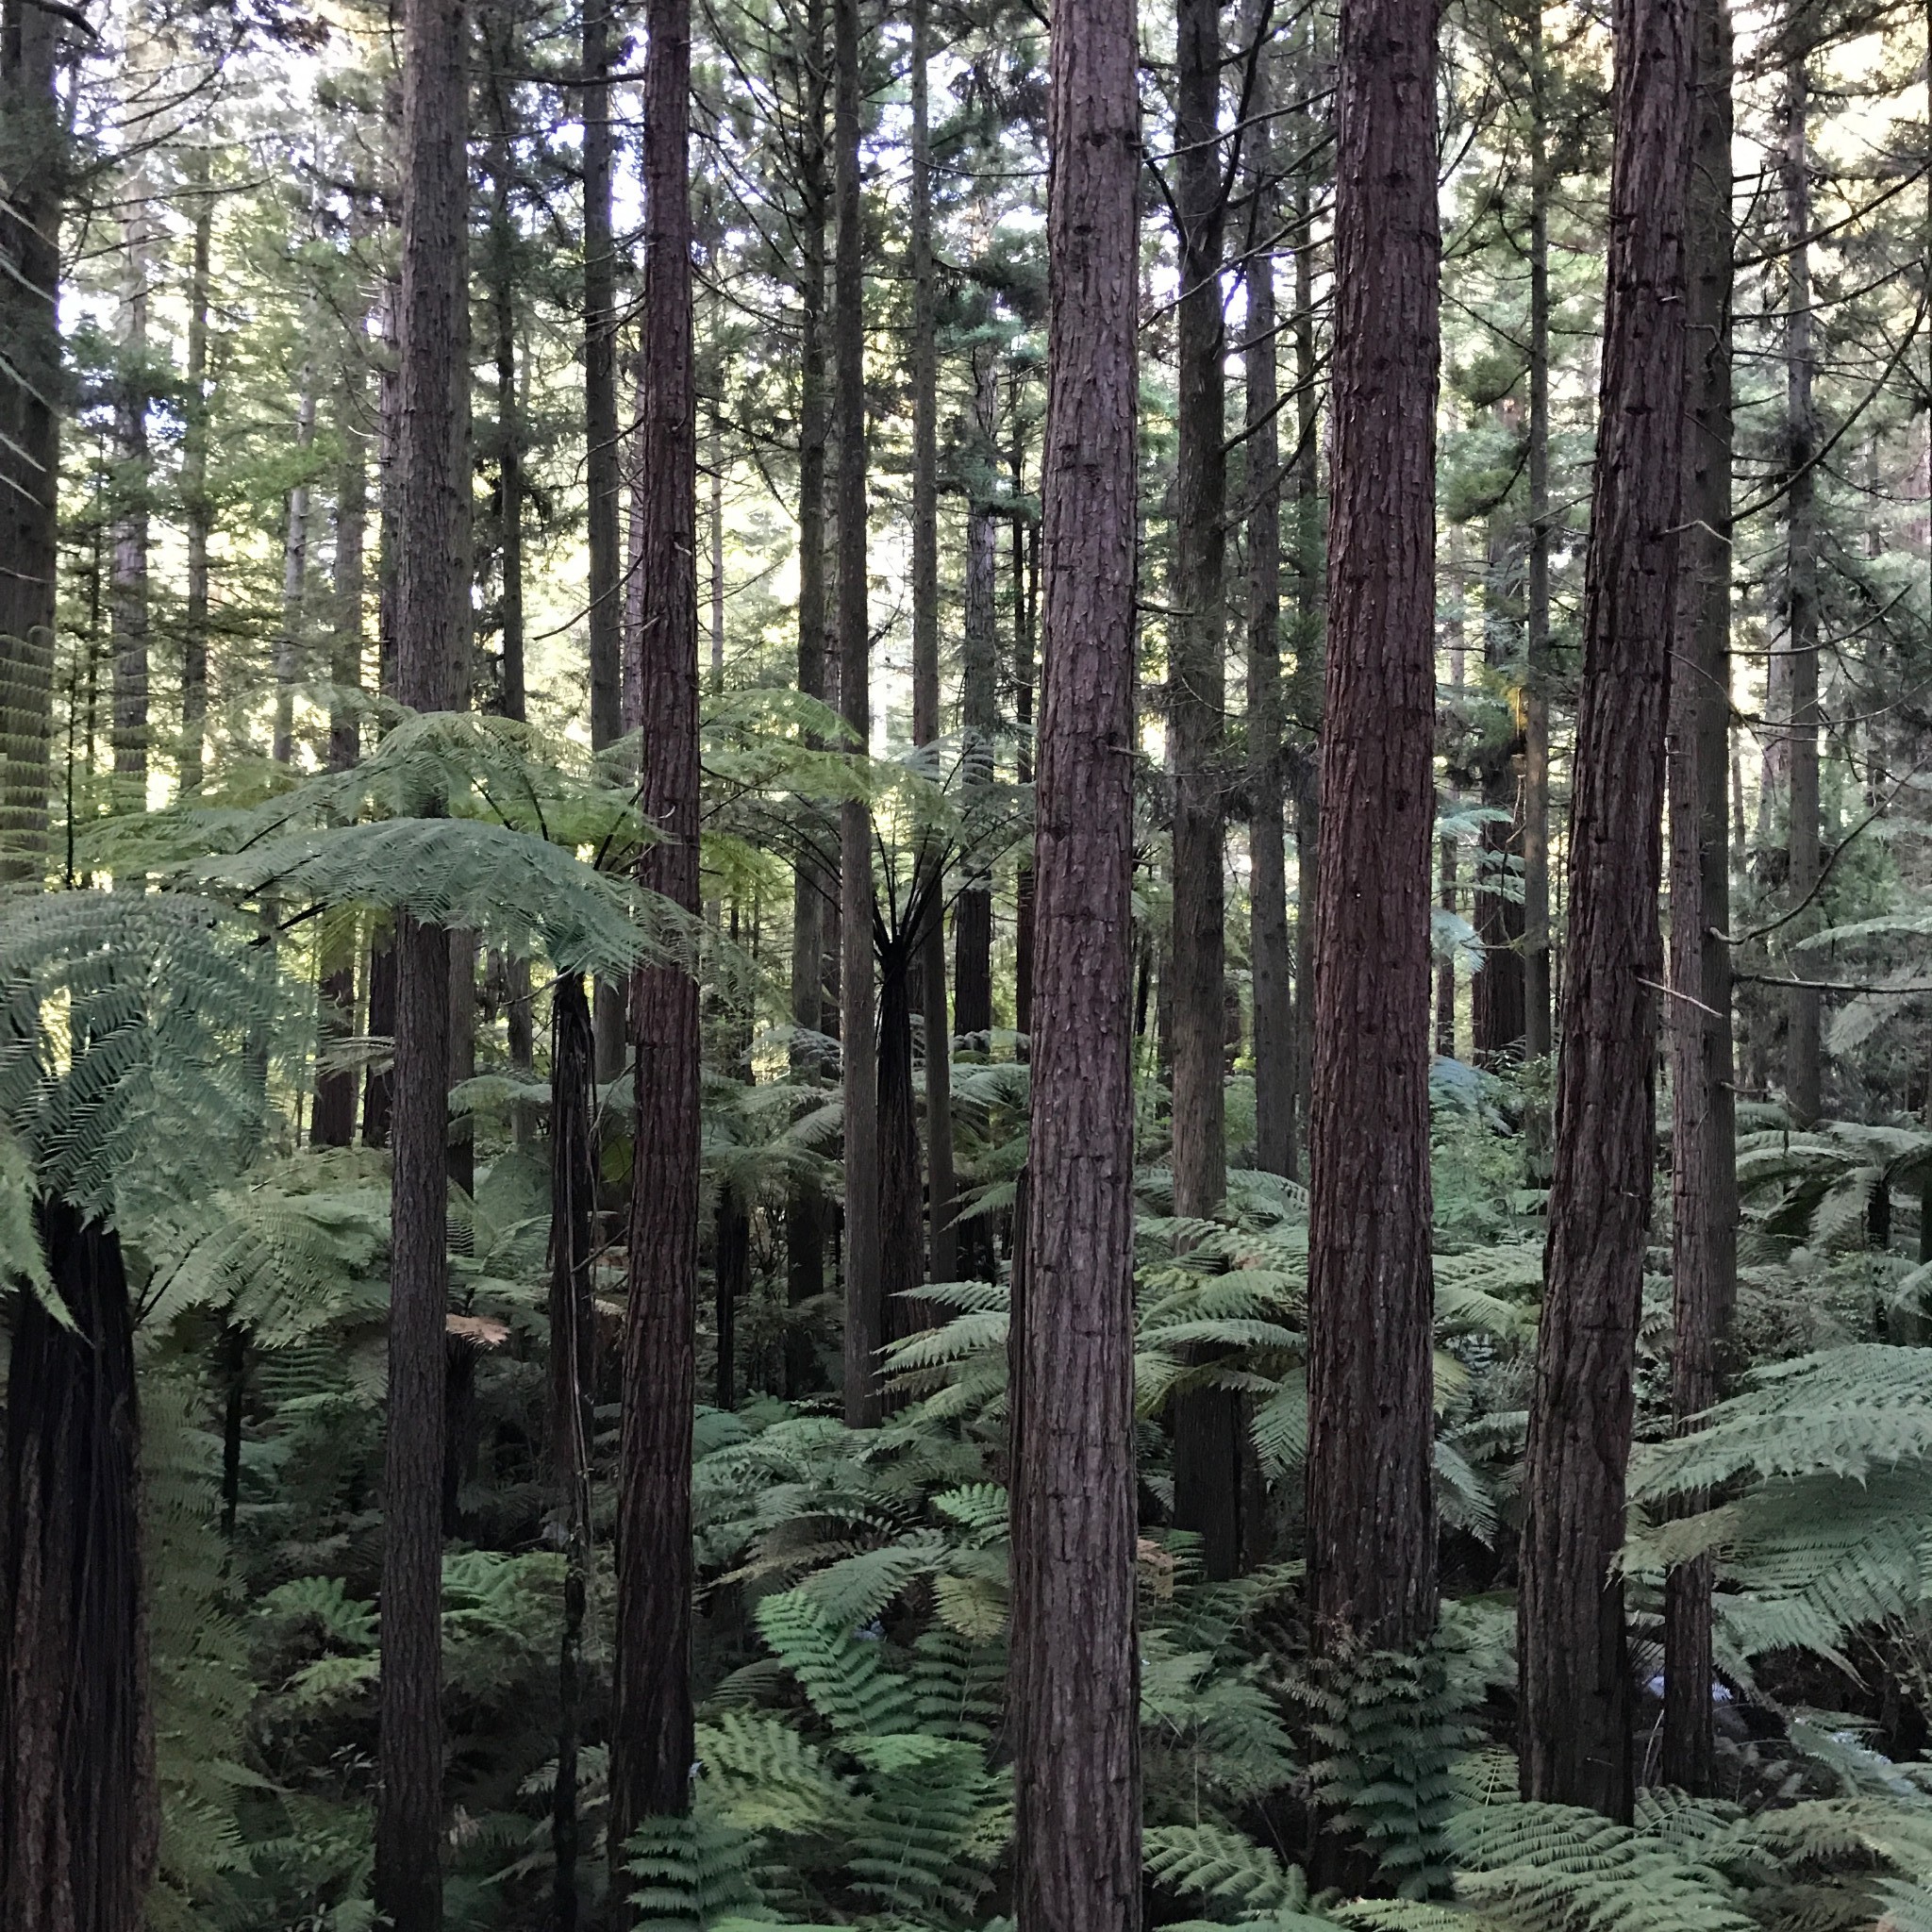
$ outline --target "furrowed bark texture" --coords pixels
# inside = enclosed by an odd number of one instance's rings
[[[1037,794],[1033,1080],[1014,1519],[1014,1604],[1010,1704],[1016,1717],[1017,1917],[1022,1932],[1138,1932],[1141,1897],[1132,1383],[1131,784],[1133,742],[1138,114],[1134,9],[1127,0],[1058,0],[1051,49],[1049,235],[1051,385],[1043,456],[1044,671]]]
[[[1731,962],[1721,934],[1730,927],[1728,827],[1730,524],[1732,428],[1730,371],[1732,70],[1731,28],[1726,0],[1691,0],[1696,85],[1692,159],[1686,219],[1688,402],[1675,646],[1682,671],[1672,682],[1670,766],[1670,984],[1690,998],[1672,1000],[1668,1016],[1673,1079],[1674,1409],[1681,1428],[1718,1399],[1721,1347],[1734,1297],[1736,1195]],[[1665,1594],[1665,1680],[1662,1773],[1666,1782],[1699,1794],[1713,1790],[1711,1559],[1707,1555],[1667,1574]]]
[[[1436,1613],[1435,1519],[1431,1488],[1432,1293],[1427,1076],[1434,662],[1434,451],[1440,258],[1433,98],[1436,11],[1430,0],[1343,0],[1337,92],[1336,302],[1324,719],[1320,768],[1322,846],[1317,891],[1310,1142],[1308,1564],[1318,1643],[1407,1649],[1429,1632]]]
[[[1653,1070],[1661,958],[1657,906],[1685,409],[1683,229],[1691,124],[1690,38],[1688,0],[1617,0],[1614,14],[1616,129],[1600,423],[1586,582],[1585,649],[1575,751],[1556,1155],[1525,1476],[1519,1629],[1522,1785],[1525,1797],[1587,1806],[1626,1819],[1632,1807],[1631,1688],[1620,1583],[1610,1568],[1624,1533],[1624,1483],[1632,1418],[1632,1368],[1654,1165]]]
[[[442,1897],[441,1634],[441,1491],[444,1444],[450,935],[402,915],[393,933],[395,1062],[389,1129],[393,1155],[391,1316],[385,1464],[379,1773],[375,1824],[375,1899],[398,1932],[441,1932]],[[396,696],[421,712],[452,708],[465,683],[469,601],[469,518],[464,11],[462,0],[408,0],[404,15],[401,275],[396,465],[399,499],[395,528]],[[434,813],[442,802],[429,797],[418,808]]]
[[[139,1426],[128,1294],[117,1236],[63,1202],[44,1202],[39,1215],[47,1269],[75,1326],[62,1326],[31,1291],[16,1298],[7,1408],[6,1487],[0,1511],[0,1921],[12,1932],[139,1932],[158,1840],[139,1512]]]
[[[636,1103],[618,1532],[615,1706],[611,1740],[611,1863],[641,1818],[686,1812],[694,1743],[691,1679],[691,1489],[698,1249],[700,1010],[697,982],[687,965],[675,961],[639,967],[630,991]],[[650,0],[644,91],[646,224],[640,436],[642,606],[639,687],[644,701],[642,814],[662,839],[643,850],[640,879],[691,914],[698,913],[699,690],[695,556],[696,441],[688,152],[691,40],[690,0]]]

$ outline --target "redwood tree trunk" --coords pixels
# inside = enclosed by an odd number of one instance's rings
[[[440,1932],[442,1897],[441,1638],[441,1484],[444,1443],[450,938],[401,915],[391,946],[395,969],[391,1307],[385,1473],[379,1773],[375,1824],[375,1900],[399,1932]],[[465,149],[465,10],[461,0],[408,0],[404,16],[401,291],[395,582],[397,696],[421,712],[451,708],[466,654],[470,600],[466,235],[469,202]]]
[[[1632,1425],[1632,1368],[1654,1175],[1655,986],[1662,975],[1657,904],[1686,393],[1683,234],[1691,125],[1691,50],[1687,0],[1615,0],[1616,124],[1600,419],[1585,598],[1585,646],[1576,737],[1555,1163],[1524,1485],[1519,1639],[1522,1781],[1525,1797],[1591,1807],[1626,1819],[1632,1807],[1632,1690],[1615,1556],[1624,1537],[1625,1471]]]
[[[1730,370],[1732,69],[1731,29],[1726,0],[1693,0],[1691,18],[1697,82],[1686,245],[1688,409],[1675,648],[1686,674],[1673,679],[1670,765],[1670,983],[1691,997],[1672,1000],[1668,1013],[1673,1081],[1674,1408],[1680,1428],[1718,1399],[1721,1346],[1735,1293],[1736,1184],[1730,958],[1721,935],[1730,926],[1727,793],[1729,734],[1729,620],[1732,421]],[[1713,1781],[1711,1557],[1673,1570],[1666,1578],[1663,1774],[1667,1782],[1698,1794],[1710,1792]]]
[[[563,1614],[559,1643],[558,1766],[552,1810],[554,1932],[575,1932],[579,1921],[577,1868],[582,1848],[578,1796],[584,1682],[583,1632],[591,1562],[591,1454],[594,1429],[595,1327],[591,1272],[597,1225],[593,1023],[580,976],[567,974],[558,979],[553,997],[551,1145],[550,1407],[552,1466],[563,1515],[565,1570]]]
[[[880,1146],[877,1116],[871,814],[862,800],[841,808],[841,1058],[844,1101],[844,1413],[849,1425],[869,1427],[879,1419],[877,1356],[884,1338],[879,1219]],[[867,436],[864,365],[863,241],[860,194],[858,0],[834,0],[834,123],[837,241],[833,338],[840,433],[836,505],[841,711],[858,753],[869,747],[870,723],[866,479]]]
[[[1428,992],[1434,701],[1434,485],[1440,271],[1434,103],[1436,10],[1430,0],[1343,0],[1337,76],[1336,299],[1324,721],[1320,770],[1322,830],[1314,969],[1315,1043],[1310,1113],[1309,1393],[1307,1548],[1317,1643],[1407,1649],[1428,1634],[1436,1615],[1435,1516],[1431,1488],[1432,1311]]]
[[[614,1879],[625,1840],[642,1817],[686,1812],[694,1743],[691,1678],[691,1484],[698,1254],[700,1015],[697,980],[682,962],[641,965],[630,988],[636,1103],[618,1530],[615,1704],[611,1735],[611,1853]],[[641,592],[639,681],[646,722],[641,808],[664,837],[643,850],[641,880],[694,916],[699,908],[699,731],[695,547],[696,446],[688,147],[691,42],[690,0],[650,0],[643,97],[646,227],[641,362]]]
[[[1037,795],[1033,1089],[1019,1374],[1020,1448],[1013,1484],[1013,1615],[1010,1703],[1015,1717],[1016,1913],[1020,1932],[1138,1932],[1141,1915],[1133,1384],[1133,1176],[1130,1006],[1137,374],[1136,358],[1139,131],[1134,8],[1124,0],[1058,0],[1051,42],[1049,246],[1051,388],[1043,449],[1044,675]]]
[[[61,1325],[31,1291],[16,1297],[6,1420],[6,1486],[0,1510],[0,1918],[11,1932],[139,1932],[158,1836],[141,1555],[137,1395],[128,1294],[117,1235],[63,1202],[44,1202],[39,1215],[48,1271],[75,1326]]]
[[[609,73],[612,58],[610,0],[588,0],[583,11],[584,306],[588,583],[591,741],[595,750],[612,743],[623,734],[620,693],[621,573],[619,518],[621,490],[617,386],[617,325],[612,216],[613,139]]]

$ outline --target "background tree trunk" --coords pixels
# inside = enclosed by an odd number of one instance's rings
[[[213,509],[208,492],[208,418],[210,402],[208,376],[208,326],[214,198],[205,152],[194,160],[194,180],[198,189],[192,239],[181,461],[179,488],[186,525],[187,565],[183,624],[182,691],[182,734],[179,791],[184,798],[198,791],[202,782],[207,712],[209,575],[208,549]]]
[[[1574,762],[1557,1147],[1525,1473],[1519,1640],[1522,1778],[1525,1797],[1580,1805],[1627,1819],[1632,1806],[1631,1691],[1620,1581],[1610,1568],[1624,1533],[1624,1480],[1632,1421],[1632,1371],[1654,1164],[1655,994],[1661,969],[1657,907],[1685,395],[1683,230],[1691,121],[1691,47],[1684,0],[1617,0],[1613,17],[1616,121],[1601,410],[1586,585],[1585,650]]]
[[[845,1280],[844,1413],[851,1426],[872,1426],[879,1417],[877,1357],[884,1339],[879,1219],[880,1149],[877,1109],[871,814],[865,803],[854,800],[841,807],[841,1057],[844,1103],[845,1205],[843,1245]],[[834,0],[834,133],[837,247],[833,327],[835,374],[840,432],[836,507],[841,704],[857,753],[868,752],[871,733],[867,550],[867,430],[864,382],[864,272],[859,169],[859,0]]]
[[[1729,628],[1732,417],[1730,371],[1732,74],[1731,26],[1726,0],[1696,0],[1690,13],[1697,88],[1686,231],[1688,404],[1676,622],[1678,666],[1672,685],[1670,785],[1670,978],[1678,993],[1668,1011],[1673,1083],[1673,1407],[1681,1428],[1719,1396],[1720,1352],[1734,1296],[1737,1196],[1729,950],[1729,858],[1726,815],[1730,710]],[[1713,1790],[1711,1558],[1707,1556],[1672,1571],[1666,1578],[1663,1774],[1667,1782],[1700,1795]]]
[[[1326,675],[1320,774],[1323,838],[1316,919],[1314,1061],[1310,1122],[1309,1409],[1307,1550],[1317,1643],[1407,1649],[1428,1634],[1436,1616],[1428,1102],[1429,858],[1433,822],[1435,409],[1438,377],[1440,243],[1435,160],[1435,9],[1428,0],[1343,0],[1337,80],[1336,296]]]
[[[1530,523],[1525,646],[1524,758],[1523,810],[1525,1052],[1532,1059],[1547,1056],[1553,1047],[1549,857],[1549,703],[1546,686],[1551,615],[1550,561],[1553,519],[1549,481],[1550,314],[1548,219],[1551,187],[1546,99],[1548,85],[1541,11],[1534,8],[1524,27],[1530,50],[1531,154],[1529,422],[1527,466]]]
[[[609,1833],[614,1881],[625,1840],[641,1818],[687,1811],[694,1744],[691,1676],[691,1492],[698,1253],[700,1014],[693,967],[673,962],[640,966],[630,991],[636,1103],[617,1553],[618,1593]],[[691,0],[650,0],[643,99],[646,215],[639,459],[643,483],[641,663],[638,672],[646,730],[642,815],[665,836],[643,850],[641,881],[693,915],[699,910],[699,688],[696,591],[696,409],[688,158],[691,72]]]
[[[1043,453],[1045,672],[1038,779],[1033,1087],[1018,1389],[1021,1442],[1013,1484],[1014,1594],[1009,1699],[1015,1724],[1016,1915],[1020,1932],[1138,1932],[1141,1912],[1133,1387],[1133,1118],[1130,1025],[1133,701],[1135,660],[1137,186],[1140,156],[1134,9],[1125,0],[1060,0],[1052,35],[1049,355],[1054,372]]]

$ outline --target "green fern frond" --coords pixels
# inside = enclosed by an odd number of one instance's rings
[[[813,1707],[841,1739],[913,1731],[917,1725],[916,1693],[910,1680],[885,1666],[878,1642],[858,1637],[848,1625],[841,1625],[802,1592],[792,1591],[763,1599],[755,1614],[762,1636],[804,1690]]]
[[[1157,1826],[1147,1830],[1143,1839],[1143,1860],[1149,1877],[1160,1887],[1183,1898],[1197,1899],[1251,1915],[1306,1905],[1308,1896],[1306,1880],[1298,1868],[1286,1866],[1273,1850],[1228,1827],[1211,1824]]]
[[[625,1870],[636,1883],[630,1893],[639,1926],[652,1932],[706,1932],[722,1919],[758,1907],[760,1900],[753,1871],[754,1840],[750,1834],[699,1808],[688,1816],[653,1818],[643,1821],[626,1842]]]

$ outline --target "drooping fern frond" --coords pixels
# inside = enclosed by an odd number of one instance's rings
[[[753,1874],[753,1835],[713,1815],[701,1804],[689,1816],[650,1818],[642,1822],[626,1843],[625,1868],[632,1882],[631,1901],[637,1911],[636,1924],[649,1932],[706,1932],[722,1920],[757,1907],[761,1903]]]
[[[803,1593],[792,1590],[762,1600],[756,1613],[759,1630],[784,1666],[797,1678],[816,1711],[841,1739],[901,1734],[917,1729],[917,1695],[911,1681],[884,1663],[877,1641],[858,1636],[849,1625],[841,1625]]]

